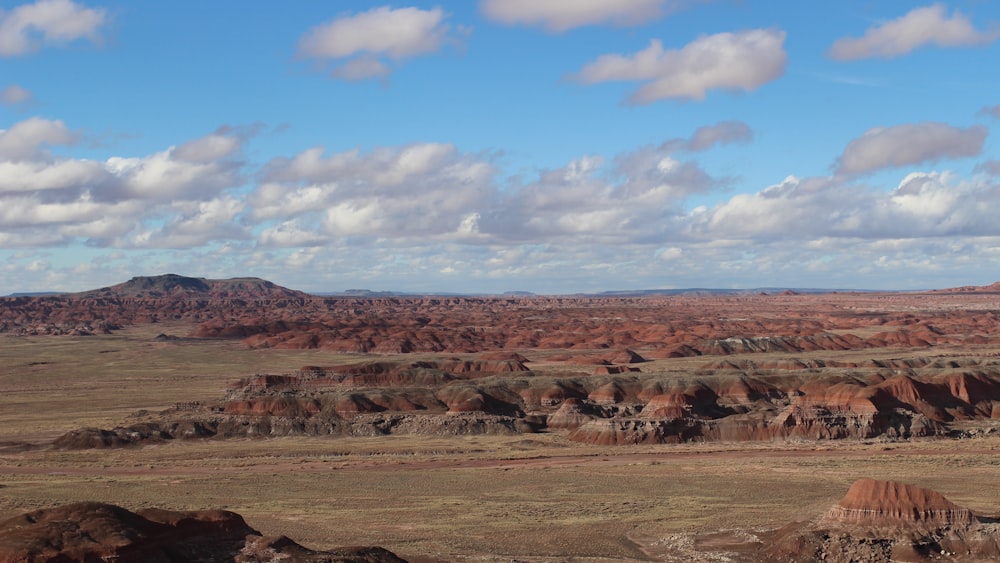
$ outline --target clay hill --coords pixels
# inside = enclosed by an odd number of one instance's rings
[[[824,515],[813,522],[788,525],[763,537],[760,552],[766,561],[885,562],[895,561],[910,562],[941,560],[959,562],[1000,561],[1000,526],[994,518],[981,518],[956,505],[937,492],[904,483],[863,479],[854,483],[844,497]]]
[[[249,563],[283,562],[290,563],[396,563],[404,561],[385,549],[374,547],[352,547],[320,552],[305,548],[285,537],[265,537],[251,527],[236,513],[218,510],[188,512],[148,509],[136,513],[114,505],[86,502],[34,511],[0,522],[0,563],[85,563],[107,561],[122,563],[186,563],[194,561]]]

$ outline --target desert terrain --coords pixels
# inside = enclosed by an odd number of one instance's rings
[[[0,299],[0,540],[7,520],[75,503],[106,503],[131,511],[232,511],[263,537],[285,536],[308,548],[333,552],[344,546],[379,546],[408,561],[758,561],[783,560],[999,560],[995,522],[1000,503],[1000,285],[915,293],[707,293],[672,295],[532,297],[317,297],[253,279],[214,280],[157,275],[81,294]]]

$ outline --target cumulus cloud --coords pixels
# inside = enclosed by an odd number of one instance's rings
[[[971,157],[980,154],[987,134],[987,128],[979,126],[963,129],[936,122],[923,122],[869,130],[860,137],[851,141],[837,161],[836,169],[838,173],[852,174],[867,173],[886,168],[931,162],[947,158]]]
[[[1000,234],[991,212],[1000,202],[1000,185],[987,179],[962,179],[950,172],[917,172],[906,175],[892,191],[886,192],[846,183],[837,177],[790,178],[752,194],[739,194],[712,208],[691,213],[688,234],[702,240],[765,240],[882,239],[889,240],[963,236],[968,237],[995,236]]]
[[[606,23],[618,26],[626,26],[637,25],[657,19],[670,12],[676,11],[691,2],[676,0],[550,0],[542,2],[534,0],[481,0],[480,7],[482,13],[491,20],[508,25],[539,25],[552,32],[560,32],[579,27]]]
[[[23,107],[29,104],[33,101],[33,96],[31,92],[24,88],[16,84],[11,84],[0,91],[0,104],[10,107]]]
[[[446,42],[453,40],[450,27],[445,21],[447,15],[439,8],[427,10],[411,7],[394,9],[383,5],[365,12],[338,18],[314,27],[300,38],[298,46],[298,55],[308,58],[337,61],[338,65],[331,74],[336,78],[351,80],[387,77],[392,70],[387,61],[397,62],[420,55],[439,51]]]
[[[612,81],[645,82],[629,98],[630,103],[645,104],[664,99],[680,99],[703,100],[710,90],[751,91],[783,75],[787,60],[783,44],[786,32],[773,29],[756,29],[737,32],[701,36],[679,50],[664,50],[661,40],[652,40],[647,48],[629,56],[614,54],[604,55],[582,68],[573,78],[585,84],[593,84]]]
[[[88,8],[68,0],[39,0],[34,3],[19,6],[8,12],[0,11],[0,56],[11,57],[36,52],[43,46],[63,44],[81,39],[97,42],[100,38],[99,30],[106,22],[106,10]]]
[[[279,221],[264,231],[260,244],[316,243],[319,239],[310,230],[325,237],[362,236],[396,238],[470,236],[468,216],[488,205],[495,192],[495,167],[476,155],[462,154],[452,145],[436,143],[419,143],[398,148],[384,147],[365,153],[353,150],[327,156],[322,148],[309,149],[291,158],[275,159],[265,167],[260,183],[248,200],[253,208],[252,215],[258,221]]]
[[[886,59],[901,56],[921,47],[931,45],[942,47],[958,47],[982,45],[995,41],[1000,35],[1000,30],[995,29],[988,32],[977,31],[967,17],[956,10],[949,19],[946,8],[942,3],[929,6],[916,8],[896,19],[868,29],[861,38],[846,37],[836,40],[829,50],[827,55],[836,60],[846,61],[878,57]]]
[[[106,160],[72,159],[53,155],[48,147],[78,142],[80,135],[61,122],[31,117],[0,132],[0,175],[5,179],[0,185],[0,234],[12,247],[42,239],[62,243],[81,239],[95,246],[181,246],[202,244],[208,240],[235,239],[245,235],[244,228],[235,226],[244,207],[225,192],[239,186],[243,181],[240,151],[242,139],[230,129],[224,128],[214,133],[150,155],[133,157],[114,156]]]
[[[34,117],[17,123],[5,130],[0,131],[0,161],[17,161],[43,158],[48,154],[47,146],[66,145],[76,142],[78,134],[70,131],[62,121]]]
[[[211,134],[195,140],[185,142],[172,150],[172,156],[177,159],[186,162],[203,164],[231,157],[240,150],[242,142],[240,137],[225,129],[221,129]]]
[[[134,198],[165,202],[177,199],[190,199],[201,200],[211,198],[222,190],[238,184],[241,179],[239,171],[243,164],[237,161],[219,160],[204,162],[193,162],[178,158],[173,149],[142,157],[111,157],[104,165],[117,181],[107,184],[95,194],[106,200]]]
[[[176,248],[181,249],[198,247],[217,240],[238,240],[251,238],[248,229],[236,220],[245,208],[245,204],[235,197],[227,196],[205,201],[190,203],[180,203],[174,206],[174,210],[179,212],[160,228],[151,230],[145,230],[133,236],[127,245],[134,247],[159,248]]]
[[[694,194],[703,193],[717,186],[718,182],[693,162],[680,161],[662,147],[648,147],[616,156],[609,165],[599,156],[580,157],[561,168],[545,171],[537,181],[505,191],[499,205],[478,220],[480,231],[499,241],[571,241],[604,244],[633,244],[659,240],[676,229],[676,218],[682,214],[681,207],[686,198]]]
[[[328,154],[321,148],[313,148],[287,158],[275,159],[264,168],[255,191],[248,197],[249,217],[265,226],[257,242],[263,246],[314,246],[349,237],[367,237],[408,245],[434,240],[476,245],[535,243],[554,240],[634,242],[661,234],[669,218],[679,215],[682,202],[691,195],[714,189],[719,183],[695,163],[679,159],[668,142],[607,158],[600,155],[581,156],[558,168],[541,171],[536,178],[525,183],[501,184],[490,155],[461,153],[452,144],[420,143],[401,147],[383,147],[367,152],[356,150]],[[713,136],[712,143],[700,140],[695,145],[700,150],[734,135],[694,135],[698,138]],[[712,131],[729,130],[724,126]]]

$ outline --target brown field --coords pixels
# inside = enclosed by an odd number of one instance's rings
[[[898,480],[934,489],[958,504],[987,515],[1000,512],[1000,437],[994,432],[970,439],[791,441],[624,446],[598,446],[570,441],[561,433],[451,437],[400,435],[368,438],[299,437],[182,441],[133,448],[60,451],[48,447],[26,448],[24,444],[45,444],[68,430],[89,426],[111,428],[141,409],[155,413],[178,403],[217,400],[228,384],[251,373],[284,373],[303,365],[336,365],[359,357],[313,349],[252,349],[234,340],[155,341],[156,334],[188,335],[195,325],[158,323],[130,327],[106,336],[0,336],[0,519],[31,509],[82,500],[98,500],[133,509],[153,506],[171,509],[225,508],[241,513],[250,525],[267,534],[284,534],[309,547],[324,549],[347,544],[381,545],[412,561],[549,561],[712,560],[711,533],[726,530],[752,533],[815,517],[840,499],[854,480],[865,477]],[[707,358],[663,358],[642,366],[643,372],[683,373],[706,363]],[[816,356],[828,359],[872,357],[873,351],[824,351]],[[878,350],[877,354],[899,357],[927,351]],[[562,370],[565,366],[538,361],[533,370]],[[976,355],[994,356],[1000,348],[979,347]],[[781,354],[752,354],[754,359],[787,357]]]

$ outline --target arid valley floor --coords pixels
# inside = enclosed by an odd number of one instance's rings
[[[698,561],[839,560],[831,543],[852,533],[869,538],[917,537],[901,528],[914,523],[886,508],[894,532],[828,520],[835,505],[852,510],[848,491],[860,479],[895,481],[934,491],[982,520],[976,532],[946,532],[957,520],[921,530],[924,549],[898,550],[893,560],[997,561],[993,531],[1000,508],[1000,285],[921,293],[723,294],[624,297],[319,298],[253,280],[201,280],[147,277],[82,295],[0,299],[0,522],[27,512],[84,501],[109,503],[134,511],[223,509],[239,513],[253,529],[323,551],[349,545],[380,546],[409,561]],[[959,510],[925,495],[917,527]],[[825,547],[787,539],[789,525],[806,527]],[[801,546],[799,553],[768,550],[777,544]],[[879,558],[897,544],[881,543]]]

